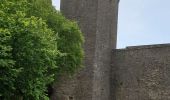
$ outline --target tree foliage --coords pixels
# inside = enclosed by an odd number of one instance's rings
[[[58,43],[58,48],[60,52],[64,54],[64,56],[62,56],[56,59],[57,63],[59,67],[56,71],[56,74],[60,74],[64,73],[69,74],[73,74],[79,69],[82,67],[82,63],[83,57],[84,55],[82,46],[84,41],[84,39],[82,33],[79,28],[76,22],[75,21],[71,21],[65,18],[60,12],[55,10],[55,8],[49,3],[51,3],[50,0],[30,0],[30,3],[32,4],[32,8],[31,6],[29,12],[29,15],[40,17],[47,21],[48,26],[59,36]]]
[[[0,84],[0,99],[9,100],[14,99],[18,100],[22,98],[22,99],[27,100],[44,100],[48,99],[45,93],[47,89],[47,85],[51,84],[58,76],[64,73],[69,74],[75,73],[78,69],[82,67],[83,52],[82,45],[84,40],[81,32],[76,22],[68,20],[58,11],[51,5],[51,1],[47,0],[1,0],[0,3]]]
[[[53,81],[54,76],[53,73],[48,73],[48,70],[52,70],[56,68],[56,63],[54,59],[56,58],[58,52],[57,50],[56,39],[54,34],[52,30],[48,29],[45,23],[40,19],[35,17],[31,17],[31,18],[18,19],[17,23],[19,25],[12,30],[15,32],[13,40],[13,55],[16,61],[16,66],[20,68],[23,68],[23,70],[20,74],[17,79],[17,86],[15,86],[19,89],[22,88],[22,90],[20,90],[23,94],[25,98],[32,97],[33,99],[36,98],[36,100],[39,100],[41,95],[42,97],[44,93],[45,90],[46,92],[46,84],[48,84]]]
[[[2,95],[6,97],[9,97],[7,96],[12,95],[12,93],[15,89],[14,83],[15,81],[15,77],[16,79],[19,70],[18,69],[14,67],[15,61],[13,59],[12,55],[11,38],[11,34],[9,30],[2,27],[2,23],[0,26],[1,26],[0,31],[0,76],[1,74],[0,79],[0,84],[1,82],[0,89],[0,96],[2,96]]]
[[[51,29],[49,29],[45,21],[40,18],[36,17],[26,17],[26,10],[27,2],[23,0],[21,1],[12,2],[12,0],[2,0],[0,6],[1,9],[0,14],[0,39],[0,62],[1,60],[0,67],[0,73],[1,71],[0,81],[2,84],[0,88],[0,93],[3,98],[11,100],[9,98],[9,97],[16,96],[23,96],[24,100],[41,100],[47,98],[45,93],[46,89],[46,85],[53,81],[54,79],[54,73],[49,73],[48,69],[49,70],[52,70],[57,68],[56,62],[55,60],[59,54],[59,52],[57,48],[57,37]]]

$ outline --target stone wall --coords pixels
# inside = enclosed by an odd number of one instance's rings
[[[82,69],[80,73],[71,78],[65,77],[61,78],[59,83],[56,83],[54,86],[54,93],[52,97],[52,100],[70,100],[68,99],[62,99],[65,98],[69,98],[69,96],[75,97],[74,98],[74,100],[92,100],[93,89],[94,69],[93,64],[94,66],[94,62],[95,54],[94,56],[95,50],[96,33],[97,7],[97,3],[96,5],[97,0],[61,0],[61,12],[69,19],[77,21],[83,33],[84,33],[85,41],[84,47],[85,53],[84,69]]]
[[[170,100],[170,44],[152,45],[144,46],[128,47],[125,49],[115,49],[116,45],[117,30],[118,4],[119,0],[61,0],[61,10],[64,15],[68,18],[77,21],[85,37],[85,42],[84,46],[85,52],[84,68],[72,78],[65,76],[61,77],[60,81],[54,85],[54,92],[51,99],[54,100]],[[114,49],[112,53],[112,49]]]
[[[125,49],[121,49],[115,50],[113,51],[112,62],[111,87],[112,85],[111,92],[112,100],[170,100],[170,44],[163,44],[161,45],[141,46],[133,47],[129,47]]]
[[[84,69],[82,69],[76,76],[71,79],[70,79],[66,77],[61,78],[59,83],[54,84],[54,92],[52,96],[52,100],[106,100],[110,100],[110,68],[112,49],[116,47],[117,28],[118,6],[118,0],[61,0],[61,12],[68,18],[77,21],[81,29],[84,34],[85,40],[84,48],[85,52]]]

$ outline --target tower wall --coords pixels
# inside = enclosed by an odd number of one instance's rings
[[[77,21],[85,37],[85,42],[84,46],[85,52],[84,68],[72,78],[65,76],[61,77],[60,82],[54,85],[54,93],[51,100],[170,100],[170,67],[170,44],[154,45],[145,46],[129,47],[125,49],[116,49],[117,26],[118,8],[118,4],[119,0],[61,0],[61,10],[64,15],[68,18]],[[112,49],[114,49],[112,53]]]
[[[74,78],[70,79],[63,76],[59,84],[54,85],[55,89],[54,92],[55,92],[52,97],[53,100],[106,100],[110,100],[110,75],[111,53],[112,49],[116,48],[117,27],[118,7],[118,0],[61,0],[61,12],[68,18],[77,21],[85,37],[85,42],[84,46],[85,52],[84,69],[81,70]]]

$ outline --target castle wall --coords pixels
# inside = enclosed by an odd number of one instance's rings
[[[64,15],[68,18],[77,21],[85,37],[85,42],[84,46],[85,54],[84,67],[81,71],[71,78],[70,79],[67,75],[60,78],[58,83],[54,84],[54,92],[51,99],[54,100],[170,100],[170,44],[154,45],[143,46],[129,47],[125,49],[116,49],[117,26],[118,8],[118,4],[119,0],[61,0],[61,10]],[[112,53],[112,49],[114,49]]]
[[[55,84],[54,87],[54,93],[52,97],[52,100],[69,100],[69,96],[71,96],[75,99],[72,100],[92,100],[93,88],[94,69],[93,64],[94,66],[94,62],[95,54],[94,56],[95,51],[96,31],[97,5],[96,7],[97,0],[61,0],[61,12],[69,19],[77,21],[80,27],[82,32],[86,34],[84,34],[85,40],[84,48],[85,50],[85,54],[84,69],[76,75],[75,76],[70,78],[68,77],[63,76],[60,80],[60,82]]]
[[[112,99],[110,100],[170,100],[170,44],[164,44],[162,45],[143,46],[133,47],[129,47],[125,49],[114,50],[113,53],[112,57],[112,61],[111,88],[111,93]]]
[[[76,76],[71,79],[70,79],[66,77],[61,78],[59,83],[54,84],[54,93],[52,97],[52,100],[110,100],[110,68],[112,49],[116,47],[117,28],[118,4],[118,0],[61,0],[61,12],[68,18],[77,21],[80,27],[80,28],[84,34],[85,40],[84,48],[85,52],[84,69],[82,69]]]

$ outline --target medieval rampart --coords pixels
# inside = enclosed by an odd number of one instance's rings
[[[110,100],[170,100],[170,49],[170,44],[163,44],[161,45],[155,45],[143,46],[129,47],[125,49],[121,49],[115,50],[113,52],[111,69],[112,69],[111,87],[112,87],[111,91],[112,95],[112,99]]]

